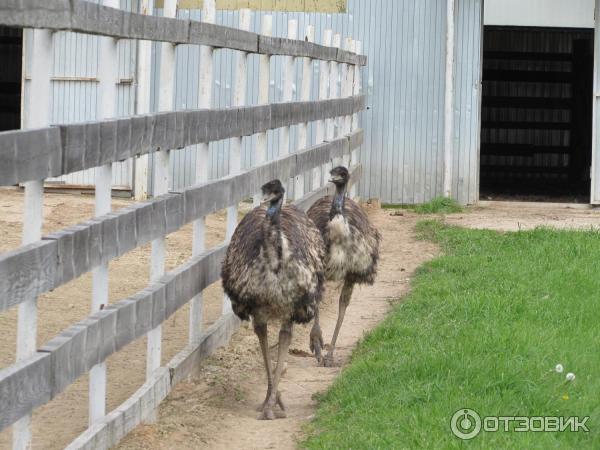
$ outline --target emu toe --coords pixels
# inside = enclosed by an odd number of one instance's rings
[[[333,353],[327,353],[321,360],[319,366],[324,367],[336,367],[336,365],[334,361]]]

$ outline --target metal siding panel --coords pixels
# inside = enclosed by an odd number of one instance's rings
[[[480,123],[480,96],[481,50],[482,41],[481,26],[482,2],[478,0],[459,0],[457,5],[456,30],[455,87],[455,126],[454,149],[453,184],[453,196],[461,203],[474,203],[478,197],[477,179],[479,169],[478,162]]]

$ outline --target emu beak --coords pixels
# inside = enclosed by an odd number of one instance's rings
[[[342,180],[342,176],[332,176],[329,180],[329,182],[336,183],[334,182]]]
[[[263,203],[265,203],[269,202],[275,198],[275,195],[271,193],[269,194],[267,194],[263,195],[262,200]]]

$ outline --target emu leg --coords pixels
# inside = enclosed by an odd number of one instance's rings
[[[336,325],[330,346],[327,355],[323,358],[322,362],[322,366],[329,367],[333,366],[333,355],[338,335],[345,315],[346,309],[350,301],[354,285],[354,283],[349,282],[345,281],[339,300],[339,306],[338,317]]]
[[[265,400],[262,405],[257,408],[258,411],[263,411],[271,394],[273,385],[272,373],[269,352],[268,340],[267,325],[266,323],[258,323],[254,322],[254,330],[259,340],[261,351],[263,356],[263,360],[267,376],[267,392]]]
[[[319,322],[319,306],[316,307],[313,326],[310,333],[310,350],[314,353],[316,358],[319,363],[322,361],[322,349],[324,345],[323,340],[322,334]]]
[[[278,417],[286,417],[285,410],[285,406],[278,391],[278,387],[287,356],[292,336],[292,322],[289,321],[282,324],[279,335],[278,358],[273,377],[273,382],[271,391],[263,410],[263,412],[260,418],[262,419],[271,420],[275,418],[273,410],[276,404],[280,406],[282,412],[278,414]]]

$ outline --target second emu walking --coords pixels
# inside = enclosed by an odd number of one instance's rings
[[[338,318],[328,353],[324,358],[321,352],[323,345],[323,340],[319,324],[318,309],[310,336],[310,346],[320,364],[327,366],[333,365],[333,355],[336,342],[353,289],[355,284],[374,284],[379,254],[380,233],[371,225],[367,216],[360,206],[352,200],[346,197],[347,184],[350,178],[348,170],[341,166],[333,169],[330,173],[331,177],[330,181],[336,185],[336,192],[334,196],[327,196],[317,201],[307,212],[322,234],[326,248],[326,276],[327,280],[344,282],[339,301],[339,307]]]
[[[269,208],[259,207],[254,209],[241,220],[232,237],[222,268],[222,280],[224,289],[231,300],[234,313],[243,321],[252,317],[254,330],[258,337],[265,365],[268,383],[266,399],[260,408],[262,419],[275,419],[274,409],[277,404],[282,409],[278,416],[285,416],[285,408],[278,387],[291,339],[293,323],[306,323],[313,319],[323,292],[324,282],[324,246],[320,233],[304,212],[293,206],[282,206],[285,190],[278,179],[264,185],[261,189]],[[276,369],[272,371],[268,344],[267,323],[272,320],[281,321]]]

